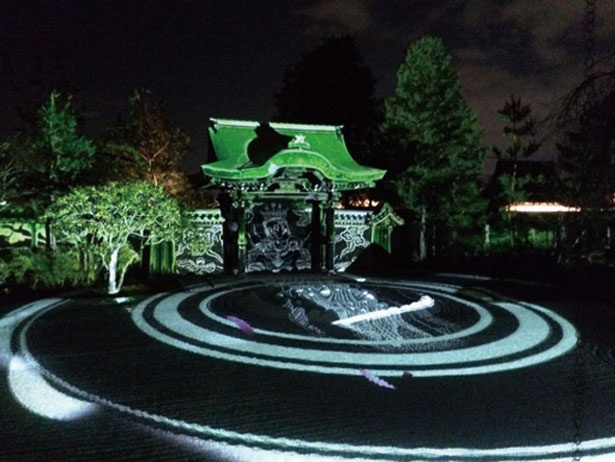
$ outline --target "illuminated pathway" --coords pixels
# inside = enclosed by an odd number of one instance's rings
[[[27,305],[0,319],[0,360],[6,371],[11,398],[32,414],[80,432],[101,435],[102,422],[122,422],[123,432],[144,439],[139,445],[110,431],[109,459],[122,460],[123,451],[158,451],[160,458],[147,454],[149,460],[206,460],[482,460],[570,460],[583,455],[583,460],[612,460],[615,451],[615,368],[588,352],[579,353],[575,327],[561,315],[544,306],[505,297],[481,287],[480,281],[446,278],[410,282],[339,278],[289,277],[248,277],[237,281],[197,287],[178,293],[161,293],[141,301],[43,300]]]

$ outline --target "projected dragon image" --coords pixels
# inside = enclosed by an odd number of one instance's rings
[[[230,282],[195,286],[185,291],[158,294],[137,302],[122,302],[105,308],[105,316],[95,315],[101,308],[69,300],[42,300],[19,309],[3,319],[2,357],[14,399],[35,414],[57,420],[84,419],[101,409],[140,422],[165,436],[165,444],[190,445],[221,460],[497,460],[558,460],[580,454],[592,461],[615,454],[615,424],[609,416],[615,408],[611,384],[596,381],[585,396],[584,440],[576,441],[571,435],[571,422],[563,417],[573,394],[569,373],[575,362],[578,334],[572,323],[548,307],[500,296],[488,290],[449,282],[370,280],[348,277],[251,277]],[[100,366],[84,371],[79,362],[85,356]],[[41,396],[53,396],[55,407],[47,405]],[[522,404],[531,396],[531,408]],[[68,315],[74,322],[59,322]],[[160,376],[176,378],[161,382]]]

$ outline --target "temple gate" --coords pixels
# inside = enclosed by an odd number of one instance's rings
[[[361,251],[373,242],[381,243],[389,251],[392,226],[401,222],[387,205],[381,212],[340,210],[340,194],[345,191],[373,187],[386,171],[358,165],[348,152],[340,126],[329,126],[211,119],[208,133],[217,159],[202,166],[203,173],[209,180],[209,187],[216,189],[220,210],[195,211],[195,218],[211,240],[212,246],[206,255],[191,255],[190,250],[179,245],[176,254],[177,268],[179,272],[210,273],[224,271],[231,273],[292,270],[343,271]]]

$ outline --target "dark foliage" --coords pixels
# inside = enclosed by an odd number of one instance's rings
[[[365,62],[354,38],[349,36],[327,38],[315,48],[303,54],[298,62],[288,67],[281,91],[274,96],[277,112],[273,119],[280,121],[315,124],[344,125],[344,136],[350,152],[358,162],[371,166],[377,162],[374,156],[374,145],[382,115],[375,94],[375,79],[370,69]]]

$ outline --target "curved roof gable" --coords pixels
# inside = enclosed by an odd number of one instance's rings
[[[342,126],[332,126],[280,123],[265,123],[219,119],[211,119],[209,133],[217,160],[202,166],[204,174],[217,180],[256,181],[275,176],[280,169],[292,169],[317,170],[328,180],[339,183],[372,185],[384,176],[385,171],[360,165],[350,156],[341,131]]]

